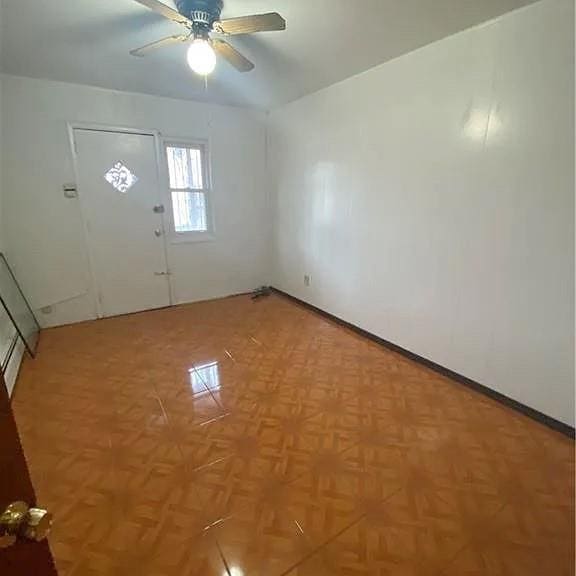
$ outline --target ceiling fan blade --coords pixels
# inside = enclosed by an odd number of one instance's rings
[[[174,9],[164,4],[158,0],[134,0],[166,18],[177,23],[187,26],[191,26],[192,22],[187,18]]]
[[[142,57],[146,55],[149,51],[166,46],[187,41],[188,37],[187,35],[174,35],[153,42],[139,48],[129,51],[132,56]]]
[[[258,32],[286,30],[286,21],[277,13],[266,13],[268,14],[254,15],[222,20],[214,24],[214,30],[221,33],[230,35],[249,34]]]
[[[213,39],[212,43],[214,50],[240,72],[248,72],[254,69],[255,65],[228,43],[226,41],[219,39]]]

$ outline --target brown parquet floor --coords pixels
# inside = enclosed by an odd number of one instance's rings
[[[42,334],[37,359],[24,361],[12,404],[40,501],[54,512],[56,520],[50,542],[61,576],[442,576],[569,576],[574,574],[574,442],[499,404],[375,344],[275,294],[259,302],[237,297],[48,330]]]

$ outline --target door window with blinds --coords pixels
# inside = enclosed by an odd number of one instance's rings
[[[207,148],[205,144],[193,144],[169,143],[165,146],[168,168],[173,230],[177,237],[186,238],[200,238],[208,236],[213,232],[211,208],[210,187],[208,169]]]

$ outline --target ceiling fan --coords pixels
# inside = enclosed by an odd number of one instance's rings
[[[151,50],[174,44],[191,42],[188,52],[188,62],[193,71],[205,77],[215,69],[217,53],[241,73],[253,70],[255,65],[222,38],[212,38],[210,34],[215,33],[224,36],[249,34],[266,31],[286,30],[286,22],[279,14],[274,13],[246,16],[221,20],[220,16],[223,8],[223,0],[175,0],[177,11],[158,0],[134,0],[170,20],[184,26],[187,30],[182,34],[173,35],[156,41],[131,51],[130,54],[141,57]]]

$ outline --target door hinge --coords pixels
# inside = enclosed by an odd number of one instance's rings
[[[71,183],[68,183],[63,185],[63,189],[64,195],[65,198],[70,199],[77,198],[78,194],[76,185]]]

